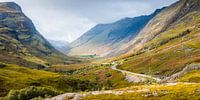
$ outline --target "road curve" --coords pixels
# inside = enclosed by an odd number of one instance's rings
[[[160,82],[161,80],[161,79],[154,77],[153,77],[149,75],[147,75],[135,73],[128,71],[122,70],[117,68],[118,65],[117,64],[113,64],[115,65],[111,66],[112,69],[118,71],[122,72],[126,77],[126,80],[130,82],[139,82],[144,81],[148,79],[155,80],[156,82]]]

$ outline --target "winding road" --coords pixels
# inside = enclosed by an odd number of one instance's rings
[[[113,64],[115,65],[111,66],[112,69],[118,71],[119,71],[125,75],[127,81],[132,82],[143,82],[147,80],[153,80],[157,82],[160,82],[161,80],[162,79],[157,78],[147,75],[135,73],[128,71],[122,70],[117,68],[118,64]]]

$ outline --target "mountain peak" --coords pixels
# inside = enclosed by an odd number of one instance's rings
[[[1,7],[0,12],[5,12],[6,10],[6,12],[10,11],[17,12],[15,11],[20,11],[21,12],[22,11],[20,6],[14,2],[1,2],[0,5]]]

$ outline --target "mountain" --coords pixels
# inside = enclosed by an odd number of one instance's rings
[[[22,13],[21,9],[17,4],[8,2],[6,3],[0,3],[0,100],[20,100],[53,99],[64,100],[68,99],[99,100],[108,100],[112,99],[123,100],[129,99],[144,100],[148,99],[157,100],[175,100],[179,99],[190,100],[199,100],[200,86],[199,84],[200,80],[200,0],[181,0],[173,4],[160,10],[148,21],[144,23],[142,19],[134,17],[135,23],[131,21],[132,18],[126,18],[111,24],[98,25],[70,45],[75,46],[70,50],[72,50],[88,43],[92,43],[91,50],[99,49],[98,50],[99,55],[113,57],[112,59],[103,59],[87,60],[83,63],[78,64],[64,65],[64,64],[78,61],[71,57],[65,56],[59,52],[44,38],[40,34],[35,28],[30,19],[29,19]],[[87,47],[84,47],[88,49],[80,48],[85,52],[79,54],[91,54]],[[113,47],[115,49],[103,51],[105,46]],[[48,67],[43,70],[31,69],[34,68],[43,68]],[[134,26],[138,28],[129,29]],[[129,22],[134,23],[134,25],[132,26]],[[51,66],[51,64],[56,64],[58,65]],[[108,61],[112,60],[112,64]],[[57,97],[50,98],[55,95]],[[26,67],[33,67],[31,68],[24,68]],[[97,53],[93,51],[92,53]]]
[[[159,9],[154,12],[154,13],[150,15],[146,15],[133,18],[125,18],[113,23],[109,24],[101,24],[97,25],[83,35],[79,38],[70,44],[71,48],[68,52],[69,55],[96,55],[103,56],[107,55],[115,49],[121,45],[128,42],[139,33],[141,29],[143,29],[146,24],[158,13],[163,9]]]
[[[126,53],[121,56],[123,58],[127,61],[119,68],[139,73],[149,74],[157,76],[162,78],[170,76],[180,71],[191,64],[195,63],[200,63],[200,24],[200,0],[181,0],[167,7],[158,14],[139,32],[138,36],[131,40],[129,43],[122,45],[120,49],[114,53],[125,51]]]
[[[66,56],[65,56],[59,52],[38,32],[29,18],[24,15],[20,7],[16,3],[10,2],[2,2],[4,3],[0,3],[0,53],[0,62],[11,63],[17,64],[18,65],[22,65],[28,67],[36,67],[42,68],[51,64],[64,63],[66,59],[66,61],[72,59]]]
[[[51,44],[53,46],[58,50],[63,53],[65,53],[69,48],[70,50],[70,45],[69,47],[70,43],[66,41],[54,40],[48,40]]]

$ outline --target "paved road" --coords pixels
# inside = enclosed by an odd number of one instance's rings
[[[158,82],[162,81],[160,80],[162,79],[157,78],[147,75],[135,73],[128,71],[122,70],[117,68],[118,65],[117,64],[113,64],[115,65],[111,66],[112,69],[118,71],[122,72],[126,77],[126,80],[130,82],[139,82],[144,81],[148,79],[154,80]]]

